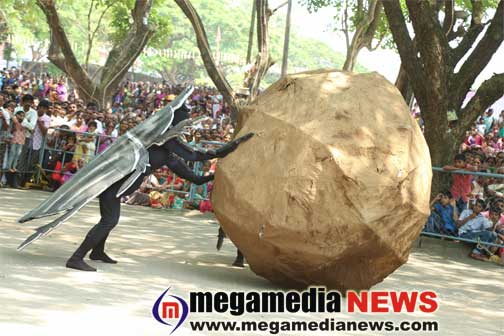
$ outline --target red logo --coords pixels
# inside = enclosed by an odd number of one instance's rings
[[[434,313],[438,308],[437,296],[435,292],[431,291],[425,291],[421,292],[417,291],[409,292],[387,291],[365,291],[359,292],[347,291],[347,311],[350,313],[356,312],[365,313],[386,313],[393,312],[395,313],[420,311],[426,313]]]
[[[187,317],[189,311],[187,302],[183,299],[175,295],[166,295],[170,288],[169,288],[164,291],[156,301],[153,306],[152,311],[153,316],[158,322],[168,326],[172,327],[170,334],[174,332],[180,327]]]

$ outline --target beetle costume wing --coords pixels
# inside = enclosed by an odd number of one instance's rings
[[[179,136],[185,126],[189,124],[191,120],[186,120],[171,128],[170,127],[174,118],[175,111],[181,107],[193,91],[193,87],[188,87],[171,103],[120,137],[103,152],[78,171],[69,181],[65,183],[48,198],[18,220],[19,224],[35,219],[54,215],[65,211],[64,214],[50,223],[40,227],[18,247],[19,251],[37,239],[46,235],[72,216],[88,203],[116,182],[131,174],[121,187],[118,193],[118,197],[132,185],[146,170],[149,163],[149,157],[148,148],[155,144],[162,144],[172,138]]]

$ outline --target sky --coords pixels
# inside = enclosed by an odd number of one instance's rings
[[[335,13],[335,9],[322,9],[315,13],[310,13],[295,0],[294,1],[292,12],[292,24],[298,33],[304,36],[317,39],[329,45],[335,50],[345,54],[346,52],[345,40],[342,34],[333,31],[330,27]],[[395,51],[382,49],[370,52],[366,49],[362,49],[358,58],[359,63],[371,71],[376,71],[386,77],[389,81],[394,82],[398,73],[400,65],[400,57]],[[497,52],[495,53],[490,62],[474,83],[473,89],[476,89],[484,80],[488,79],[495,73],[504,73],[504,44],[502,44]],[[269,6],[275,7],[276,2],[280,3],[284,1],[277,0]],[[286,11],[284,8],[278,15],[285,15]]]

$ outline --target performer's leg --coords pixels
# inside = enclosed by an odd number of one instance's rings
[[[90,255],[90,259],[94,260],[98,260],[102,261],[106,263],[116,264],[118,262],[110,257],[104,252],[105,244],[110,232],[115,226],[119,220],[120,212],[120,205],[118,207],[117,213],[109,214],[105,208],[103,212],[100,207],[100,210],[102,218],[111,218],[113,223],[110,224],[111,228],[108,232],[95,246],[92,251]],[[106,194],[100,198],[100,205],[102,202],[102,200],[110,204],[117,204],[118,199],[120,204],[120,198],[114,197],[122,184],[129,176],[127,176],[111,187],[111,191]],[[124,193],[123,196],[127,196],[133,193],[138,190],[140,186],[143,181],[144,176],[140,176]]]
[[[232,265],[236,267],[244,267],[244,257],[240,250],[238,248],[237,250],[237,255],[235,260],[233,264]]]
[[[116,183],[103,192],[99,197],[101,219],[88,233],[83,242],[70,258],[67,263],[67,267],[87,271],[96,271],[96,269],[85,263],[83,259],[90,250],[94,248],[103,241],[103,246],[104,246],[106,238],[110,232],[118,223],[120,215],[120,199],[115,196],[120,186]],[[104,252],[99,260],[110,259]],[[95,257],[99,258],[96,253]]]
[[[221,226],[220,228],[219,226],[218,234],[218,238],[216,248],[218,250],[220,250],[222,247],[224,239],[226,236],[224,231]]]

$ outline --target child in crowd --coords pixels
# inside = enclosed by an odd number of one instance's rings
[[[427,232],[439,233],[453,235],[457,235],[457,228],[456,223],[458,219],[458,214],[455,200],[452,196],[451,192],[447,191],[437,195],[431,203],[431,214],[428,219],[424,231]]]
[[[472,176],[467,174],[453,174],[453,181],[451,189],[451,193],[453,197],[456,201],[457,207],[458,212],[461,213],[467,206],[468,197],[472,190]],[[455,156],[453,165],[448,165],[443,167],[443,170],[449,171],[458,170],[462,170],[477,171],[476,167],[466,163],[466,156],[463,154],[459,154]]]

